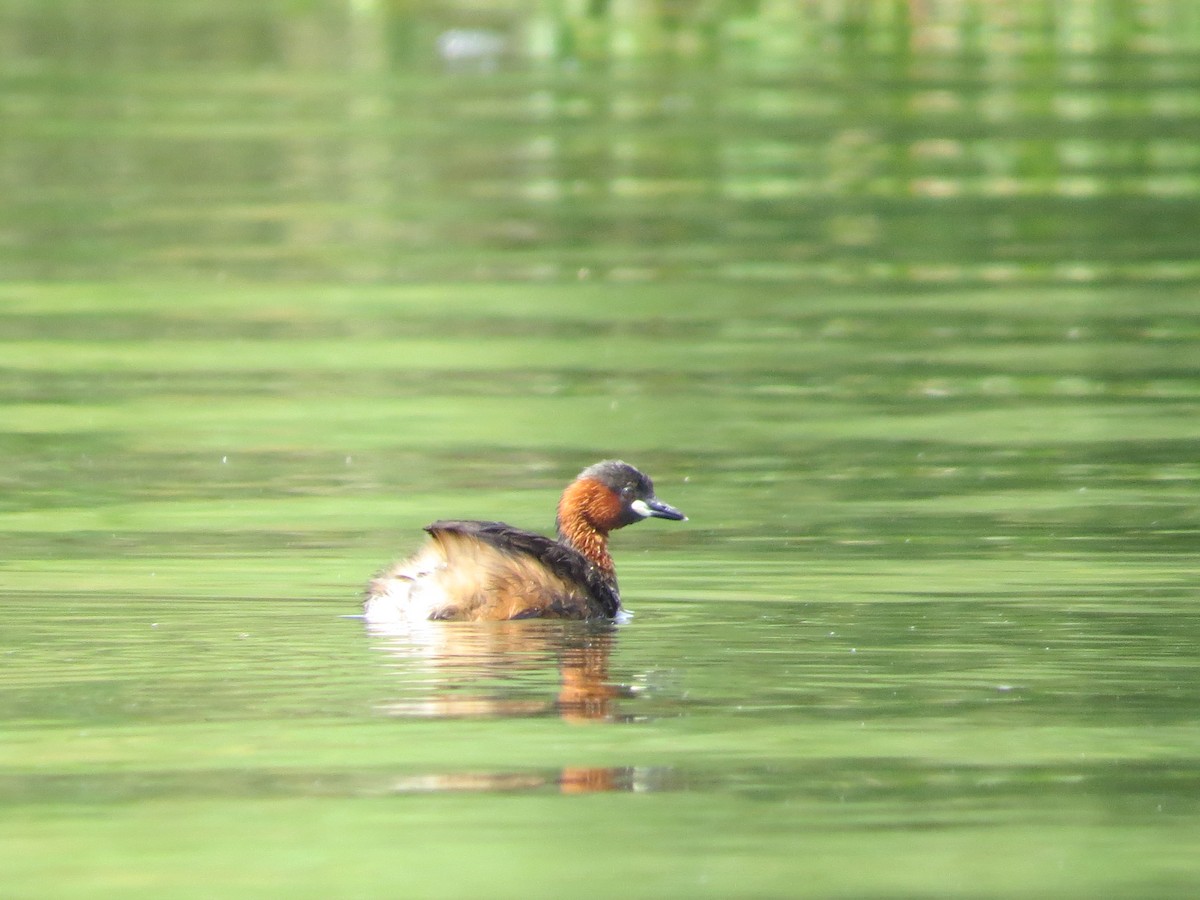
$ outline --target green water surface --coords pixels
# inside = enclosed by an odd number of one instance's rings
[[[1192,896],[1200,887],[1200,460],[1199,25],[1189,3],[905,4],[542,5],[333,3],[9,2],[0,17],[0,548],[0,895],[5,897]],[[687,523],[648,521],[612,537],[629,623],[617,626],[529,622],[380,631],[354,618],[369,574],[415,546],[433,518],[493,518],[550,533],[559,490],[584,465],[618,455],[646,470]]]

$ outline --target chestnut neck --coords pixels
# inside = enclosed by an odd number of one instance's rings
[[[615,569],[607,544],[608,533],[619,518],[619,502],[610,489],[595,479],[579,479],[572,483],[564,492],[560,501],[556,523],[559,540],[577,551],[602,571],[609,580],[615,582]]]

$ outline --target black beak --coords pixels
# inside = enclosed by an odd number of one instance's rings
[[[651,516],[665,519],[681,521],[686,521],[687,517],[683,513],[671,506],[659,500],[655,497],[650,497],[644,501],[649,510]]]

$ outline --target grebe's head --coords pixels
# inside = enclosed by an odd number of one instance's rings
[[[582,518],[598,531],[604,533],[652,517],[674,520],[686,520],[685,514],[656,498],[651,478],[632,466],[619,460],[606,460],[586,468],[564,492],[559,507],[559,526],[569,519]]]

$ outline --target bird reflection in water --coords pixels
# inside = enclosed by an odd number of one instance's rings
[[[609,661],[617,629],[609,624],[531,620],[468,624],[433,622],[392,627],[369,626],[376,648],[387,653],[408,697],[389,702],[381,708],[392,715],[442,717],[520,717],[556,714],[567,721],[618,720],[615,700],[635,696],[635,688],[608,682]],[[545,695],[552,686],[556,691],[552,700]]]
[[[400,626],[368,626],[375,648],[385,653],[404,695],[379,706],[386,714],[401,717],[488,717],[511,718],[555,716],[572,723],[632,721],[635,717],[620,711],[621,700],[636,696],[637,688],[609,682],[609,659],[617,637],[617,627],[607,623],[541,620],[480,623],[417,622]],[[556,789],[564,793],[655,789],[651,784],[661,781],[662,772],[629,767],[567,767],[549,772],[459,772],[403,778],[394,787],[401,792],[444,791],[509,791]]]

